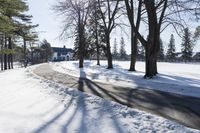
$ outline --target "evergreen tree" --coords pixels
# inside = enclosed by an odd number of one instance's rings
[[[96,1],[92,1],[92,4],[90,5],[91,11],[89,15],[88,21],[89,23],[87,26],[88,30],[89,29],[87,33],[88,35],[89,41],[91,45],[90,47],[93,48],[93,51],[92,50],[90,51],[94,53],[91,53],[91,56],[96,57],[97,61],[97,65],[100,65],[100,58],[103,51],[102,52],[101,44],[103,39],[105,35],[105,33],[103,27],[101,23],[101,14],[100,9],[98,5],[98,2]]]
[[[158,56],[158,59],[161,61],[163,61],[165,56],[164,53],[163,42],[161,38],[160,39],[160,48]]]
[[[200,38],[200,26],[196,27],[196,28],[193,38],[195,42]]]
[[[122,60],[126,59],[127,56],[125,48],[124,38],[122,37],[121,36],[120,45],[120,50],[119,55],[120,59],[124,59]]]
[[[96,57],[97,53],[100,55],[99,50],[100,50],[99,46],[100,47],[99,43],[97,47],[97,45],[94,45],[94,38],[88,34],[90,34],[90,32],[86,32],[84,35],[85,45],[85,56],[84,54],[85,58],[91,59],[92,58],[93,59],[95,55]],[[100,65],[100,62],[98,58],[97,61],[97,65]],[[98,51],[97,49],[98,46]]]
[[[45,38],[41,43],[41,48],[42,52],[41,55],[44,60],[45,58],[45,62],[48,62],[49,58],[52,56],[52,52],[51,45]]]
[[[168,45],[167,55],[166,56],[169,61],[174,61],[176,59],[176,55],[175,50],[176,52],[175,47],[175,41],[174,36],[175,35],[171,34],[170,41]]]
[[[117,45],[117,39],[115,37],[114,41],[113,52],[113,58],[116,59],[117,59],[118,55],[117,47],[118,43]]]
[[[84,33],[82,33],[82,36],[80,40],[79,37],[78,26],[75,30],[75,34],[74,49],[74,54],[75,58],[77,58],[78,59],[83,57],[84,59],[85,57],[86,52],[87,54],[86,49],[86,47],[84,47],[81,49],[79,44],[83,44],[86,45],[86,35],[84,30]],[[82,40],[81,41],[81,42],[78,41]]]
[[[13,47],[13,39],[16,35],[20,36],[24,38],[25,37],[18,33],[23,33],[21,32],[24,28],[25,26],[26,28],[28,23],[30,26],[30,21],[32,16],[28,15],[25,15],[24,12],[28,11],[28,6],[26,2],[27,1],[21,0],[0,0],[0,34],[1,32],[4,39],[2,44],[3,46],[2,48],[4,56],[3,55],[4,61],[4,70],[6,70],[8,68],[13,68],[13,52],[14,54]],[[2,56],[1,57],[2,59]]]
[[[79,37],[78,30],[77,33],[75,35],[76,39],[75,37],[74,48],[74,54],[75,58],[79,59],[81,55],[82,56],[83,56],[84,59],[88,59],[94,56],[97,51],[96,50],[96,45],[94,45],[94,39],[90,32],[86,31],[84,31],[84,33],[82,35],[82,42],[80,43],[84,43],[84,45],[85,47],[81,49],[80,50],[79,46],[80,48],[79,43],[80,45],[79,40],[80,40]],[[84,53],[81,53],[82,52]]]
[[[182,40],[182,45],[181,43],[182,49],[181,48],[182,54],[182,59],[186,62],[191,61],[192,57],[193,45],[193,43],[191,39],[191,34],[188,28],[185,28],[184,30],[184,34]]]

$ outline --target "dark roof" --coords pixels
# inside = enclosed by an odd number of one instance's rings
[[[74,49],[68,48],[62,48],[56,47],[52,47],[53,52],[58,52],[59,53],[66,54],[70,52],[71,53],[75,52],[72,50]]]
[[[200,58],[200,52],[196,52],[193,57],[196,58]]]

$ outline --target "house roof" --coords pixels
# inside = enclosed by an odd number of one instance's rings
[[[200,52],[196,52],[193,57],[194,58],[199,58],[200,60]]]
[[[52,48],[53,52],[58,52],[59,53],[66,54],[70,52],[71,53],[75,52],[74,51],[73,49],[67,48],[53,47]]]

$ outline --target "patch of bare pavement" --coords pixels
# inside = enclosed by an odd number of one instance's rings
[[[121,87],[116,85],[106,84],[95,82],[86,78],[78,78],[71,76],[67,74],[60,73],[52,69],[49,64],[43,64],[36,68],[33,72],[38,75],[52,81],[62,84],[67,87],[77,89],[83,92],[90,93],[96,95],[105,99],[111,100],[130,107],[139,109],[148,112],[159,115],[166,118],[177,122],[189,127],[200,129],[200,98],[197,98],[186,96],[165,92],[155,90],[151,90],[143,88],[137,87],[139,88],[131,88]]]

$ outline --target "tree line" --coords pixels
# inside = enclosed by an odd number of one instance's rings
[[[127,60],[128,58],[128,56],[125,49],[125,44],[124,39],[122,36],[120,40],[120,46],[118,50],[118,45],[116,37],[114,40],[113,51],[112,53],[113,59],[122,60]]]
[[[37,38],[37,34],[33,29],[39,25],[33,25],[31,21],[32,17],[31,15],[26,15],[28,14],[24,13],[28,11],[28,6],[26,2],[27,1],[19,0],[0,0],[0,52],[1,70],[13,69],[13,56],[16,52],[23,51],[23,55],[25,60],[26,58],[27,54],[27,50],[26,48],[27,42],[31,41],[35,41]],[[21,41],[23,45],[23,50],[22,50],[16,45]]]
[[[197,40],[197,34],[199,37],[199,32],[198,28],[200,27],[197,27],[195,32],[192,34],[189,28],[185,28],[183,34],[181,45],[181,51],[179,52],[176,51],[176,46],[175,41],[174,34],[171,34],[169,42],[167,44],[167,49],[165,50],[163,42],[161,38],[160,39],[160,48],[158,53],[158,57],[157,57],[159,61],[178,62],[183,61],[185,62],[200,61],[200,58],[196,59],[194,56],[199,53],[195,53],[194,54],[193,49]],[[125,38],[121,37],[120,44],[120,46],[118,46],[117,38],[115,38],[113,44],[113,48],[112,53],[113,59],[122,60],[130,60],[130,55],[127,55],[126,52],[125,48],[124,39]],[[145,52],[144,47],[140,44],[138,44],[137,55],[137,60],[141,60],[144,61],[145,57]],[[165,52],[166,50],[166,54]]]
[[[0,56],[1,70],[13,69],[13,62],[15,61],[19,61],[24,65],[22,66],[26,67],[29,61],[32,64],[46,62],[48,61],[52,54],[51,46],[49,42],[46,40],[41,41],[43,42],[39,42],[38,35],[38,34],[35,29],[38,25],[39,24],[32,24],[32,16],[25,13],[29,10],[29,8],[26,0],[0,0]],[[39,46],[34,46],[37,44]]]
[[[107,68],[112,70],[113,66],[112,59],[113,61],[113,56],[111,52],[110,37],[113,30],[118,26],[126,25],[123,23],[118,21],[120,17],[125,17],[128,19],[129,25],[131,32],[131,56],[130,71],[135,71],[135,65],[137,57],[138,51],[138,44],[140,43],[144,47],[145,59],[145,78],[151,78],[158,73],[157,68],[157,61],[159,56],[160,48],[160,35],[166,28],[170,26],[174,27],[178,34],[178,29],[183,29],[186,27],[185,20],[187,18],[194,20],[199,20],[200,10],[200,2],[193,0],[189,1],[185,0],[82,0],[78,1],[74,0],[61,0],[54,6],[54,10],[60,15],[64,16],[63,31],[61,37],[65,38],[71,36],[75,37],[75,50],[78,56],[79,62],[79,67],[82,68],[83,66],[84,59],[90,51],[95,53],[97,57],[97,64],[99,64],[99,56],[101,52],[100,49],[104,50],[108,63]],[[141,30],[142,25],[146,27],[146,35],[143,34]]]

